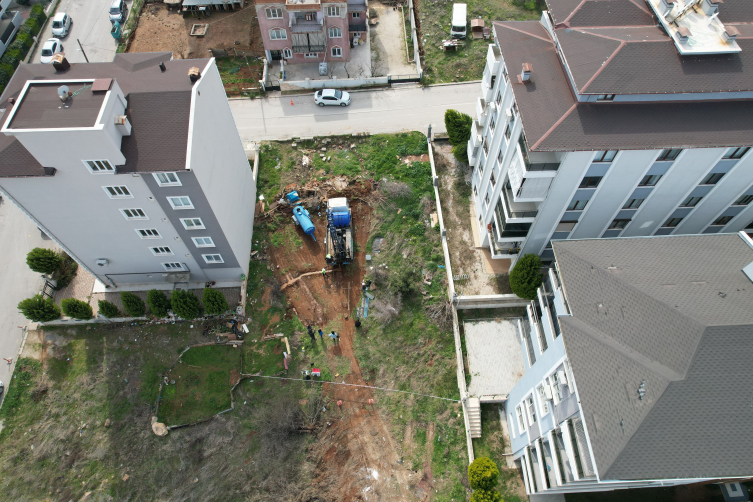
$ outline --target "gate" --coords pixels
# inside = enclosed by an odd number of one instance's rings
[[[280,81],[279,80],[270,78],[268,83],[266,83],[264,87],[266,91],[281,91]]]
[[[43,298],[50,298],[51,300],[54,290],[55,290],[51,282],[47,281],[45,281],[45,283],[43,287],[42,294]]]
[[[396,83],[401,83],[420,82],[422,77],[418,74],[410,74],[406,75],[389,75],[389,84]]]

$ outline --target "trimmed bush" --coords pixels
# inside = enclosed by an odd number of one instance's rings
[[[7,56],[11,60],[17,61],[16,66],[22,61],[25,56],[25,52],[21,49],[15,48],[17,49],[8,49],[3,56],[4,60]]]
[[[27,33],[17,33],[15,42],[19,42],[26,48],[27,52],[28,50],[33,44],[33,36]]]
[[[49,298],[45,299],[42,295],[36,295],[32,297],[21,301],[18,305],[19,311],[28,319],[35,322],[48,322],[57,319],[61,316],[60,308]]]
[[[76,275],[77,274],[78,264],[69,256],[63,252],[61,252],[62,262],[60,267],[52,274],[52,278],[57,282],[55,289],[58,290],[62,289],[68,286]]]
[[[223,313],[229,309],[228,303],[224,296],[219,290],[210,288],[204,288],[202,296],[202,301],[206,314],[211,315],[218,315]]]
[[[39,21],[33,17],[29,17],[22,26],[22,30],[26,25],[31,32],[32,35],[34,36],[38,35],[41,29],[41,25]]]
[[[167,316],[167,310],[172,306],[166,295],[160,290],[153,289],[148,291],[147,296],[147,304],[152,315],[159,318],[163,318]]]
[[[28,35],[31,37],[35,36],[35,32],[34,34],[31,26],[29,26],[25,21],[19,28],[17,34],[17,36],[22,35]]]
[[[182,290],[176,290],[172,292],[170,300],[172,310],[175,314],[183,319],[189,320],[197,318],[200,314],[201,311],[199,299],[194,295],[188,291]]]
[[[16,2],[18,5],[25,6],[29,5],[30,1],[31,0],[16,0]]]
[[[29,47],[25,45],[24,39],[19,39],[17,36],[16,39],[9,45],[7,50],[17,50],[21,52],[25,55],[28,50]]]
[[[5,86],[9,81],[12,75],[7,72],[3,67],[0,67],[0,85]]]
[[[26,262],[30,269],[36,272],[47,274],[51,274],[61,266],[63,261],[62,257],[50,249],[41,248],[37,247],[28,253],[27,256]]]
[[[120,317],[120,312],[117,306],[111,302],[104,300],[98,300],[98,306],[99,314],[107,318]]]
[[[496,487],[499,475],[499,471],[495,463],[489,457],[477,457],[471,464],[468,469],[468,475],[470,488],[474,490],[492,490]]]
[[[92,307],[86,302],[73,298],[66,298],[61,301],[62,310],[66,315],[75,319],[86,320],[91,319],[93,315]]]
[[[125,312],[131,317],[141,317],[145,315],[146,306],[142,299],[133,293],[127,292],[121,292],[120,295]]]
[[[513,269],[510,273],[509,278],[511,288],[514,294],[524,299],[533,300],[537,298],[537,290],[540,286],[542,282],[541,271],[542,264],[540,258],[534,254],[528,254],[520,258]]]
[[[39,4],[35,4],[31,9],[30,13],[30,17],[32,17],[38,21],[40,25],[46,21],[47,17],[44,11],[44,8]]]
[[[12,76],[15,72],[16,68],[11,65],[3,63],[0,63],[0,70],[7,72],[8,74]]]
[[[446,128],[450,142],[453,146],[452,152],[458,160],[468,164],[467,151],[467,144],[471,136],[472,118],[468,115],[451,109],[447,109],[444,118]]]
[[[19,63],[20,59],[16,55],[12,54],[7,50],[0,60],[0,64],[6,64],[11,66],[15,70]]]
[[[484,490],[478,489],[472,493],[470,500],[472,502],[504,502],[499,492],[495,490]]]

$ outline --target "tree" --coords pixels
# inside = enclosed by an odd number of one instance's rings
[[[471,464],[468,469],[468,475],[470,488],[474,490],[492,490],[496,487],[499,475],[499,471],[495,463],[489,457],[477,457]]]
[[[35,295],[35,296],[21,301],[18,305],[19,310],[26,318],[35,322],[48,322],[57,319],[61,316],[60,308],[49,298],[45,299],[42,295]]]
[[[131,317],[140,317],[144,316],[146,308],[143,300],[135,294],[128,292],[121,292],[120,295],[125,312]]]
[[[103,300],[98,300],[98,306],[99,314],[107,318],[120,317],[120,312],[117,306],[109,301]]]
[[[471,502],[504,502],[499,492],[495,490],[484,490],[478,489],[473,492],[470,499]]]
[[[62,257],[50,249],[40,248],[37,247],[28,253],[26,261],[30,269],[36,272],[47,274],[51,274],[57,270],[62,264]]]
[[[450,142],[453,146],[452,152],[460,162],[468,163],[467,152],[467,144],[471,136],[472,118],[468,115],[449,108],[445,113],[445,125],[449,138]]]
[[[510,284],[513,293],[523,299],[534,300],[537,296],[537,290],[542,281],[541,272],[542,263],[539,257],[534,254],[528,254],[520,258],[511,272],[509,276]]]
[[[224,296],[219,290],[210,288],[204,288],[202,296],[202,301],[206,314],[213,315],[218,315],[223,313],[229,309],[228,303]]]
[[[173,312],[180,317],[187,320],[193,319],[199,316],[201,311],[200,303],[198,298],[187,290],[175,290],[171,295],[170,301]]]
[[[61,301],[62,310],[64,314],[75,319],[84,320],[92,319],[93,313],[92,307],[87,302],[72,298],[66,298]]]
[[[163,318],[167,316],[167,311],[172,306],[166,295],[160,290],[153,289],[148,291],[147,296],[147,304],[152,315],[159,318]]]

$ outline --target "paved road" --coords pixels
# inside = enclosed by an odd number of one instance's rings
[[[456,85],[400,88],[353,93],[351,105],[347,107],[320,107],[314,104],[312,95],[267,97],[262,99],[231,100],[230,105],[240,134],[244,141],[253,141],[347,134],[367,132],[374,134],[417,130],[426,133],[430,123],[435,132],[445,132],[443,116],[446,109],[451,108],[475,116],[475,103],[482,93],[480,83],[466,83]]]
[[[76,40],[79,39],[90,62],[111,62],[116,53],[117,43],[110,33],[111,25],[108,12],[112,0],[61,0],[57,8],[57,12],[64,12],[71,16],[72,22],[71,29],[68,35],[61,39],[63,50],[69,62],[86,62]],[[40,36],[40,43],[31,62],[40,63],[41,47],[46,40],[53,37],[52,32],[52,22],[50,21]],[[130,13],[130,2],[128,2],[129,9]]]
[[[0,268],[0,357],[12,359],[15,364],[23,334],[20,327],[29,323],[18,311],[16,307],[20,301],[39,292],[43,284],[40,274],[30,270],[25,263],[26,254],[35,247],[53,248],[52,240],[43,240],[37,227],[10,202],[4,196],[0,205],[0,254],[2,261]],[[6,361],[0,359],[0,378],[5,384],[7,388],[12,368]]]

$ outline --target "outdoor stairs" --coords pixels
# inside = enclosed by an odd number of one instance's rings
[[[466,409],[470,426],[470,430],[471,438],[480,438],[482,434],[481,419],[481,413],[480,402],[478,398],[469,397],[466,402]]]

